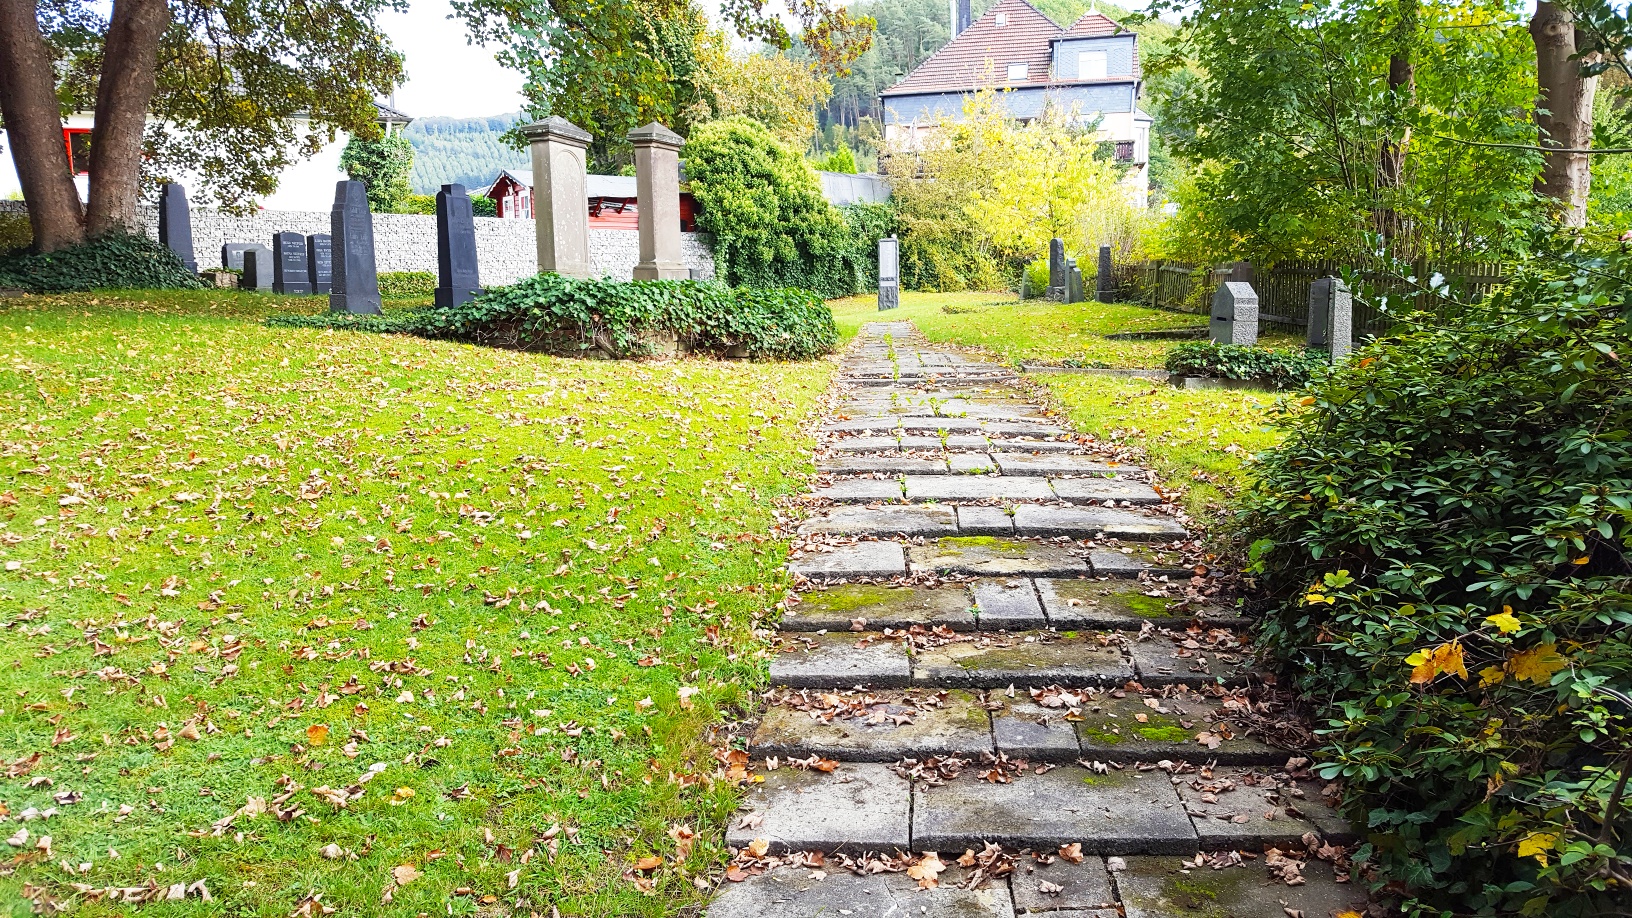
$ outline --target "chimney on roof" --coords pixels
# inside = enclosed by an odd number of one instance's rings
[[[950,33],[949,38],[954,38],[969,27],[972,21],[971,0],[949,0],[949,13]]]

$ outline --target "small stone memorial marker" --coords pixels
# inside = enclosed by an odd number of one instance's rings
[[[378,315],[382,313],[376,268],[374,238],[365,185],[359,181],[339,181],[331,214],[331,232],[335,248],[330,296],[330,311],[362,315]]]
[[[307,260],[314,294],[329,294],[332,282],[333,261],[332,252],[332,237],[328,234],[314,234],[306,237]]]
[[[1098,253],[1095,300],[1102,303],[1109,303],[1114,296],[1115,288],[1112,259],[1112,248],[1108,245],[1100,245]]]
[[[184,186],[174,183],[164,183],[160,193],[158,230],[160,243],[171,249],[191,272],[196,273],[198,268],[194,250],[189,207]]]
[[[1259,299],[1251,284],[1227,281],[1220,284],[1213,297],[1210,318],[1210,336],[1212,341],[1221,344],[1252,345],[1257,343],[1259,312]]]
[[[227,243],[222,246],[221,257],[221,263],[224,268],[241,271],[245,269],[245,261],[244,254],[247,250],[259,247],[258,244],[248,243]]]
[[[882,311],[896,308],[900,305],[899,278],[899,251],[897,239],[894,235],[878,240],[878,310]]]
[[[1048,281],[1049,285],[1045,295],[1050,299],[1063,301],[1066,293],[1066,261],[1064,251],[1063,240],[1056,237],[1050,240],[1049,248]]]
[[[434,300],[436,307],[450,307],[460,305],[481,294],[478,259],[474,228],[474,218],[471,200],[462,184],[443,184],[436,196],[438,279]]]
[[[1328,277],[1318,279],[1311,285],[1309,302],[1308,339],[1309,346],[1327,348],[1333,363],[1339,362],[1352,351],[1352,293],[1340,278]]]
[[[273,289],[275,260],[273,250],[265,245],[256,244],[245,247],[242,253],[242,266],[243,274],[240,280],[239,288],[259,291],[269,291]]]
[[[305,241],[303,234],[291,232],[281,232],[274,235],[274,290],[280,294],[307,295],[312,293]]]

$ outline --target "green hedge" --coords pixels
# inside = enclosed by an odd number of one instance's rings
[[[326,313],[313,316],[282,315],[266,320],[273,327],[327,327],[407,334],[521,349],[578,355],[598,350],[617,357],[643,356],[652,352],[647,336],[670,333],[699,351],[724,354],[738,349],[755,359],[806,359],[831,352],[839,340],[830,309],[811,292],[799,290],[733,289],[714,282],[581,280],[542,274],[510,286],[495,288],[459,307],[398,310],[375,318]]]
[[[410,271],[408,272],[383,272],[378,274],[378,283],[380,292],[383,297],[409,297],[433,295],[437,282],[437,276],[429,272]]]
[[[1319,349],[1275,349],[1259,346],[1223,345],[1208,341],[1182,344],[1169,350],[1166,359],[1166,370],[1181,375],[1243,380],[1261,380],[1280,388],[1298,388],[1304,386],[1329,364],[1329,353]]]
[[[26,213],[0,212],[0,256],[21,252],[33,243],[33,235],[29,217]]]
[[[73,247],[45,254],[22,254],[0,257],[0,287],[18,288],[32,292],[68,292],[98,289],[196,289],[205,286],[171,250],[146,236],[112,233]]]
[[[1485,302],[1370,345],[1332,373],[1319,376],[1287,418],[1284,444],[1263,454],[1238,516],[1258,583],[1275,603],[1261,630],[1262,643],[1288,670],[1323,722],[1319,774],[1346,782],[1346,809],[1369,833],[1358,855],[1415,900],[1414,915],[1621,915],[1632,898],[1632,811],[1625,796],[1632,767],[1632,284],[1632,254],[1618,253],[1537,260]]]

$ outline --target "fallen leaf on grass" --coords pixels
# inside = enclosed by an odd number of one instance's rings
[[[404,864],[392,868],[391,873],[393,879],[397,886],[405,886],[424,874],[412,865]]]
[[[306,733],[308,745],[313,746],[320,746],[326,743],[329,733],[329,726],[321,724],[311,724],[306,729]]]

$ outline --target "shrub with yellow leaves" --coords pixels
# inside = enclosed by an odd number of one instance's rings
[[[1372,832],[1356,858],[1376,865],[1378,881],[1402,881],[1415,914],[1584,916],[1610,913],[1632,899],[1632,525],[1632,252],[1561,252],[1525,267],[1510,287],[1432,317],[1418,316],[1311,384],[1303,403],[1284,406],[1284,443],[1264,455],[1236,518],[1256,576],[1275,604],[1260,634],[1263,644],[1322,711],[1321,775],[1346,782],[1348,813]]]

